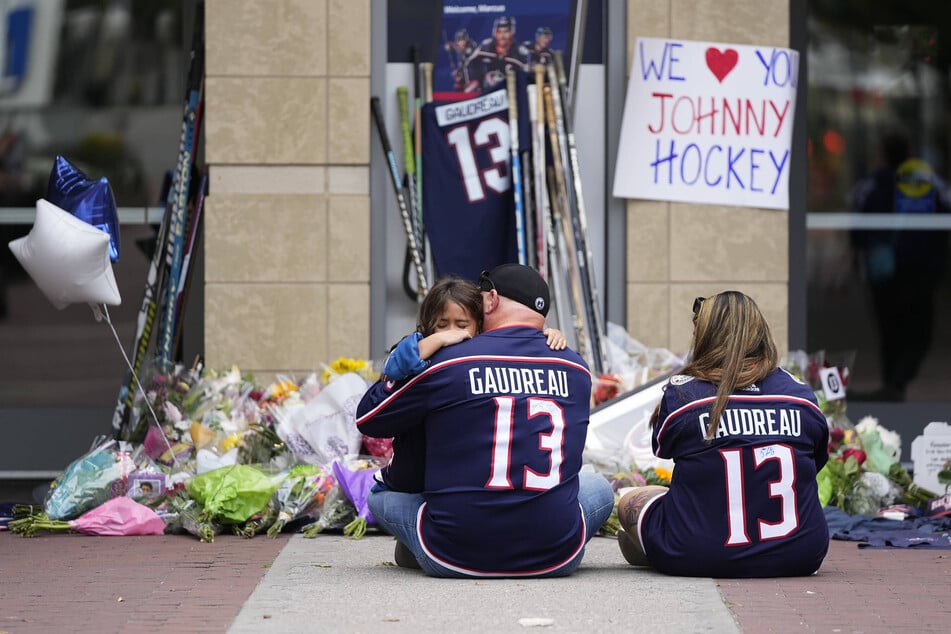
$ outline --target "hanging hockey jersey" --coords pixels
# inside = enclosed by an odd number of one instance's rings
[[[488,270],[500,264],[517,261],[517,248],[510,164],[510,135],[507,92],[498,90],[470,100],[427,104],[422,108],[423,184],[424,222],[437,277],[453,275],[476,281],[482,270]],[[529,147],[526,98],[519,98],[520,147]],[[517,93],[525,95],[525,78],[520,73]]]
[[[680,374],[672,377],[662,398],[657,425],[652,430],[652,447],[656,456],[675,460],[670,492],[651,500],[640,517],[638,529],[648,558],[657,570],[674,575],[725,577],[762,577],[807,575],[816,572],[828,549],[829,535],[817,488],[816,475],[828,460],[828,425],[811,389],[779,368],[761,381],[733,393],[712,441],[707,444],[704,435],[717,387],[711,383]]]

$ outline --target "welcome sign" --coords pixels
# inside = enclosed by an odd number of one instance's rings
[[[798,52],[790,49],[651,38],[637,39],[623,117],[613,194],[617,197],[787,209],[791,143],[799,62]]]

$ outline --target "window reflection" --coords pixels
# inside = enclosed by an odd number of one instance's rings
[[[109,310],[124,349],[131,345],[155,232],[147,220],[161,216],[152,209],[163,208],[162,191],[177,156],[181,126],[186,43],[191,39],[185,20],[195,9],[195,2],[186,0],[0,0],[0,190],[0,404],[0,409],[14,407],[113,406],[126,367],[109,327],[94,320],[88,306],[73,305],[60,312],[51,306],[5,245],[30,231],[36,200],[44,196],[55,156],[62,155],[93,179],[107,177],[113,190],[120,215],[122,258],[113,265],[123,304]]]
[[[808,341],[811,349],[854,353],[849,399],[880,401],[941,401],[951,399],[945,387],[951,372],[951,306],[947,256],[951,222],[948,183],[951,112],[949,106],[949,42],[951,38],[951,8],[947,4],[917,1],[864,3],[828,0],[809,4],[807,125],[808,135]]]

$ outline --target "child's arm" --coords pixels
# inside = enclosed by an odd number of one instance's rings
[[[414,332],[400,340],[392,349],[386,359],[381,373],[387,380],[400,381],[409,376],[415,375],[425,369],[427,363],[420,358],[418,344],[422,337],[421,333]]]
[[[547,337],[547,343],[551,350],[564,350],[567,346],[567,341],[563,333],[559,330],[554,328],[547,327],[543,330],[543,334]]]
[[[469,334],[462,330],[454,329],[435,333],[421,339],[418,344],[419,357],[424,360],[429,359],[435,352],[443,347],[464,341],[470,338]]]
[[[419,373],[427,367],[427,361],[436,351],[445,346],[460,342],[469,338],[469,334],[464,331],[454,330],[438,332],[424,338],[421,333],[415,332],[403,338],[391,351],[384,364],[382,374],[392,381],[399,381]]]

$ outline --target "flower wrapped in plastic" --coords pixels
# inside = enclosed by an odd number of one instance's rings
[[[308,516],[318,514],[329,492],[335,484],[334,477],[318,465],[300,464],[293,466],[282,482],[275,495],[279,510],[277,517],[266,533],[271,537],[275,537],[292,521]]]
[[[307,402],[289,399],[285,403],[270,410],[275,419],[277,434],[300,462],[319,465],[330,465],[334,460],[359,453],[363,436],[355,425],[356,409],[368,386],[366,380],[356,373],[348,373],[338,377]]]
[[[375,524],[375,520],[367,504],[367,499],[371,488],[375,481],[375,475],[380,471],[381,467],[366,467],[355,470],[351,470],[342,465],[339,461],[334,461],[333,466],[333,472],[344,494],[354,507],[356,511],[356,517],[344,527],[343,533],[355,539],[361,539],[365,534],[369,524]]]
[[[317,519],[301,528],[304,537],[312,538],[327,529],[344,529],[345,533],[355,539],[362,537],[365,532],[368,521],[372,517],[366,504],[366,497],[372,484],[372,477],[382,466],[378,457],[360,456],[334,461],[335,484],[329,491]]]
[[[829,461],[817,475],[820,501],[823,505],[833,505],[850,514],[877,514],[879,510],[898,502],[923,510],[935,494],[916,485],[907,471],[899,461],[901,450],[901,440],[899,435],[881,426],[876,418],[866,417],[853,427],[845,418],[840,418],[830,427]]]
[[[162,535],[165,531],[165,522],[150,508],[127,497],[115,497],[72,520],[53,520],[46,516],[31,515],[22,519],[15,520],[8,525],[11,531],[22,536],[34,536],[37,531],[72,532],[100,536]]]
[[[379,369],[374,366],[372,362],[362,359],[341,357],[326,365],[320,379],[324,385],[328,385],[341,376],[349,373],[353,373],[359,375],[369,384],[375,382],[379,377]]]
[[[251,538],[262,533],[268,532],[278,518],[280,510],[280,502],[273,496],[265,507],[253,515],[243,523],[233,525],[232,530],[235,535],[240,537]]]
[[[177,490],[169,498],[167,510],[163,516],[167,526],[167,532],[174,533],[186,532],[196,537],[203,543],[210,543],[214,541],[214,537],[223,531],[222,523],[210,518],[197,501],[188,496],[187,492],[183,489]]]
[[[270,475],[251,465],[236,464],[195,476],[186,483],[187,494],[200,506],[199,519],[203,522],[214,522],[222,524],[239,524],[245,522],[265,507],[279,486],[283,476]]]
[[[93,509],[112,498],[126,495],[128,487],[128,477],[135,469],[135,465],[129,452],[119,450],[116,442],[111,440],[94,448],[81,457],[72,462],[53,482],[44,502],[44,513],[51,520],[66,520],[75,518]]]

